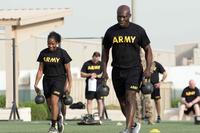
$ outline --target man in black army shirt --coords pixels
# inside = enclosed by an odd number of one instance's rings
[[[136,94],[139,90],[139,85],[141,81],[142,74],[147,77],[150,77],[151,73],[150,74],[150,69],[152,61],[152,51],[150,45],[150,41],[144,29],[140,26],[136,24],[129,22],[131,16],[129,6],[123,5],[118,8],[117,13],[117,17],[118,23],[110,27],[106,32],[103,41],[102,60],[104,64],[104,68],[103,77],[108,79],[107,70],[107,65],[109,58],[109,52],[112,47],[112,68],[113,66],[112,75],[112,80],[115,91],[121,107],[122,112],[126,118],[126,128],[121,133],[139,133],[140,127],[140,123],[135,123],[134,118],[135,113],[136,109]],[[143,48],[145,52],[146,66],[147,66],[143,74],[140,56],[140,48]]]
[[[155,122],[160,123],[161,120],[160,115],[161,111],[159,110],[161,110],[160,103],[161,96],[160,95],[160,86],[161,82],[164,82],[165,78],[166,80],[167,75],[166,71],[162,65],[158,62],[157,61],[153,61],[152,63],[151,70],[151,83],[153,84],[154,88],[154,89],[151,95],[151,99],[153,99],[155,103],[155,105],[157,112],[157,121]],[[159,78],[159,73],[162,74],[162,78],[160,81]]]
[[[194,112],[196,116],[200,116],[200,108],[198,102],[199,104],[200,98],[200,94],[199,90],[196,86],[196,84],[194,80],[190,80],[189,82],[189,86],[184,89],[181,96],[181,104],[179,112],[179,120],[182,120],[184,112],[186,115],[190,114],[191,111],[193,111],[193,114]]]
[[[90,90],[89,85],[89,80],[92,79],[96,79],[96,89],[97,89],[99,85],[101,85],[103,80],[102,77],[103,69],[103,65],[101,61],[100,60],[100,53],[98,52],[94,52],[92,56],[92,60],[89,60],[84,63],[81,69],[81,77],[86,78],[85,99],[86,97],[87,101],[87,112],[91,121],[93,120],[92,115],[92,100],[95,99],[97,100],[98,110],[99,117],[102,118],[103,110],[103,104],[102,97],[98,94],[99,93],[95,90]]]

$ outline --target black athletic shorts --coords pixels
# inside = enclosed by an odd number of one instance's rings
[[[156,100],[161,99],[160,92],[160,88],[154,88],[152,94],[151,95],[151,99],[152,99]]]
[[[44,95],[47,99],[48,98],[52,95],[57,95],[58,97],[62,97],[62,96],[64,93],[64,86],[66,81],[66,77],[64,74],[63,76],[49,77],[45,77],[44,75],[43,82],[43,87]]]
[[[112,70],[112,80],[114,89],[116,93],[117,97],[121,97],[125,96],[126,89],[127,90],[131,90],[139,92],[137,91],[139,91],[139,87],[142,79],[142,75],[143,73],[142,68],[135,68],[123,69],[115,67]]]
[[[85,96],[85,97],[88,101],[89,100],[97,99],[98,100],[103,98],[96,92],[92,91],[88,91],[88,84],[86,80]],[[98,81],[97,79],[97,89],[99,85],[102,84],[102,81]]]
[[[189,115],[191,111],[195,114],[194,105],[191,107],[186,109],[188,110],[184,111],[184,114]]]

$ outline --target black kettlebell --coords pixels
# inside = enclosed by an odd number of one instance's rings
[[[106,82],[104,82],[98,86],[97,89],[97,94],[101,96],[102,97],[108,96],[109,94],[110,89],[109,86],[106,85]]]
[[[64,96],[63,94],[63,103],[66,105],[71,105],[73,103],[73,99],[69,94],[65,94]]]
[[[35,98],[35,103],[37,104],[41,104],[45,103],[45,97],[39,93],[38,93],[36,97]]]
[[[143,77],[141,88],[140,88],[142,93],[145,94],[151,94],[152,93],[154,88],[152,82],[151,84],[150,78],[147,78]]]

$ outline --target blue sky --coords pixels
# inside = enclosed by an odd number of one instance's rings
[[[147,33],[149,36],[153,49],[162,49],[172,51],[174,50],[174,45],[185,43],[196,42],[200,42],[200,17],[199,19],[200,7],[199,9],[200,1],[198,0],[136,0],[135,9],[135,22],[145,28]],[[57,30],[65,37],[102,37],[108,27],[116,23],[116,10],[119,5],[124,4],[130,5],[132,0],[1,0],[0,9],[15,8],[48,8],[46,7],[54,8],[61,7],[65,8],[67,7],[72,9],[72,15],[65,18],[65,25]]]

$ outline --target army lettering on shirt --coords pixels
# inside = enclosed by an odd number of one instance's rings
[[[56,57],[43,57],[43,61],[45,62],[49,62],[58,63],[60,60],[60,58]]]
[[[55,51],[51,51],[47,48],[41,51],[39,56],[37,60],[38,62],[42,62],[44,67],[43,68],[43,72],[45,76],[54,76],[65,75],[66,71],[65,70],[64,64],[68,64],[72,60],[70,56],[68,54],[64,49],[58,47]]]
[[[100,61],[96,63],[96,64],[91,61],[93,60],[88,60],[90,61],[86,61],[83,65],[81,69],[81,72],[88,73],[96,73],[98,75],[102,74],[103,70],[103,63]],[[97,78],[97,84],[101,83],[103,79],[101,78]],[[91,77],[87,77],[89,78],[86,78],[86,87],[88,83],[88,79]]]
[[[103,39],[103,45],[105,49],[109,49],[112,48],[112,59],[113,57],[112,64],[111,64],[113,67],[124,68],[141,67],[140,53],[140,49],[141,47],[144,48],[151,43],[144,29],[140,26],[133,23],[130,23],[128,27],[127,28],[123,28],[118,25],[120,24],[117,24],[111,27],[107,30]]]
[[[101,68],[101,66],[99,65],[91,65],[87,67],[88,71],[96,70],[100,70]]]
[[[136,38],[136,36],[114,36],[113,39],[112,43],[115,44],[134,44],[134,42]]]
[[[100,63],[100,61],[96,63],[96,64],[91,61],[93,60],[88,60],[90,61],[86,61],[83,65],[81,69],[81,72],[88,73],[96,73],[98,75],[102,73],[103,71],[103,65],[101,61]]]

